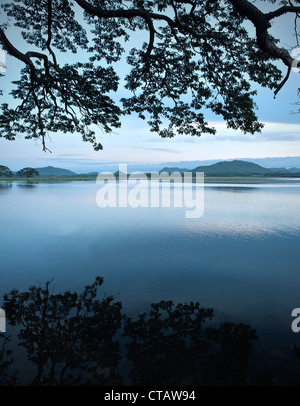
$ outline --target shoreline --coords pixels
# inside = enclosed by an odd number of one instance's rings
[[[261,183],[296,182],[300,182],[300,177],[282,176],[265,177],[263,176],[205,176],[204,183]],[[72,177],[36,177],[32,178],[10,177],[6,177],[0,178],[0,183],[5,182],[26,182],[30,183],[49,182],[61,182],[84,181],[96,181],[97,177],[95,176],[77,176]],[[140,179],[138,174],[135,173],[136,177],[129,175],[131,180],[136,180]],[[118,182],[118,175],[114,177]]]

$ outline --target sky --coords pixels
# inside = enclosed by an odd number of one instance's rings
[[[12,170],[18,170],[24,167],[37,167],[53,166],[70,169],[76,172],[84,173],[101,170],[122,163],[133,164],[137,166],[141,164],[154,164],[170,162],[232,159],[241,158],[251,158],[300,156],[300,113],[297,115],[297,107],[294,103],[299,100],[297,93],[300,86],[298,72],[292,72],[289,80],[274,100],[273,91],[257,87],[258,94],[255,100],[258,107],[257,113],[259,121],[265,124],[262,133],[253,135],[247,134],[227,128],[225,122],[208,111],[205,119],[218,130],[216,135],[202,135],[201,137],[177,136],[171,139],[162,139],[156,134],[150,132],[147,123],[133,115],[122,119],[122,127],[110,135],[102,133],[97,134],[98,140],[104,147],[103,151],[94,151],[90,143],[82,142],[80,134],[50,134],[47,140],[47,146],[52,152],[43,152],[41,142],[33,140],[25,140],[20,137],[14,141],[10,141],[0,138],[0,165],[8,166]],[[13,57],[6,55],[6,69],[4,77],[0,78],[0,86],[4,91],[0,103],[7,101],[11,81],[17,78],[22,64]],[[290,48],[294,45],[292,35],[292,20],[285,18],[276,21],[272,29],[272,34],[281,38],[281,45]],[[17,46],[19,37],[12,27],[10,31],[10,38]],[[282,63],[277,64],[282,68],[285,75],[285,68]]]

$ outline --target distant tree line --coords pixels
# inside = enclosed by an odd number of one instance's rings
[[[24,168],[14,173],[6,166],[0,165],[0,177],[14,177],[12,176],[31,178],[37,176],[39,176],[39,172],[36,169],[29,167]]]

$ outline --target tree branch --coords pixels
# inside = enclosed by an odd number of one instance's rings
[[[57,63],[56,56],[54,52],[51,47],[52,35],[52,0],[48,0],[48,26],[47,28],[48,32],[48,36],[46,44],[47,48],[53,59],[53,60],[55,67],[57,67]]]
[[[229,0],[235,9],[242,15],[248,18],[254,25],[256,29],[256,34],[258,47],[264,52],[272,57],[282,60],[286,66],[291,67],[294,60],[286,49],[277,47],[271,39],[269,35],[268,30],[271,26],[269,20],[268,14],[265,14],[261,11],[253,4],[246,0]]]
[[[32,81],[36,79],[36,72],[35,67],[33,63],[30,59],[30,54],[24,54],[17,49],[12,44],[8,39],[1,27],[0,28],[0,40],[8,53],[24,63],[30,67]]]
[[[25,54],[21,52],[16,48],[12,44],[8,39],[1,27],[0,28],[0,40],[7,52],[11,55],[15,57],[24,63],[30,68],[31,90],[35,104],[38,110],[38,123],[41,134],[42,139],[43,151],[50,151],[46,148],[45,141],[45,129],[42,117],[42,110],[40,102],[37,95],[35,91],[35,83],[37,83],[36,70],[34,65],[30,58],[35,57],[41,59],[43,59],[46,73],[48,78],[50,77],[49,67],[48,62],[48,57],[41,53],[33,51]]]
[[[33,51],[28,51],[30,52],[26,52],[25,56],[30,59],[31,58],[35,58],[42,59],[44,62],[45,71],[48,78],[50,77],[49,64],[48,58],[47,55],[43,54],[39,52]]]
[[[285,77],[278,87],[277,88],[274,93],[274,99],[279,91],[280,91],[287,81],[290,75],[291,69],[291,67],[288,67],[287,73]]]
[[[288,13],[299,13],[300,11],[300,7],[298,6],[282,6],[282,7],[274,11],[265,14],[265,16],[269,22],[272,19]]]
[[[155,31],[153,24],[153,20],[158,20],[165,21],[169,26],[175,39],[179,41],[176,33],[175,28],[184,35],[189,34],[193,35],[197,40],[205,39],[209,37],[207,34],[201,35],[197,33],[189,27],[181,23],[177,17],[174,20],[168,16],[163,14],[148,12],[146,10],[136,9],[132,9],[104,10],[99,7],[96,7],[92,5],[85,0],[75,0],[77,4],[87,12],[95,16],[102,18],[125,18],[130,19],[136,17],[140,17],[145,20],[148,25],[150,33],[150,37],[147,51],[145,55],[145,59],[146,61],[149,57],[153,48]],[[178,3],[187,4],[191,5],[195,8],[195,4],[193,1],[185,0],[174,0]]]
[[[155,32],[152,19],[155,17],[150,13],[144,10],[138,9],[131,9],[125,10],[127,9],[111,10],[104,10],[98,7],[93,6],[84,0],[75,0],[77,4],[87,12],[95,16],[102,18],[123,18],[130,19],[136,17],[140,17],[145,20],[149,28],[150,36],[148,47],[147,51],[145,55],[146,61],[149,57],[153,48]]]

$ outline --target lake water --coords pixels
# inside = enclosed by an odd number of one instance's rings
[[[1,338],[11,336],[11,343],[5,344],[19,355],[20,350],[18,334],[22,328],[21,319],[13,326],[12,306],[6,309],[3,295],[14,289],[24,293],[31,286],[42,287],[49,280],[52,294],[69,291],[81,292],[86,285],[91,285],[97,276],[103,277],[100,297],[113,296],[114,300],[122,303],[122,313],[133,319],[143,312],[149,312],[151,304],[166,301],[181,303],[199,302],[202,307],[215,309],[211,326],[225,322],[246,324],[256,331],[258,339],[253,340],[253,350],[248,358],[246,384],[254,385],[258,383],[289,384],[300,383],[298,359],[291,346],[300,347],[300,335],[291,330],[291,311],[300,306],[300,181],[287,179],[261,183],[235,184],[226,183],[204,184],[204,214],[199,218],[185,218],[185,208],[145,207],[112,207],[100,208],[96,203],[96,196],[100,186],[93,182],[4,182],[0,182],[0,251],[1,265],[0,306],[7,312],[6,331]],[[16,366],[21,370],[15,383],[29,384],[36,375],[41,381],[46,371],[36,373],[35,365],[46,365],[48,361],[38,361],[26,355],[14,356],[10,371]],[[120,362],[118,374],[122,382],[130,382],[128,376],[127,355]],[[194,382],[190,371],[175,382]],[[56,367],[61,370],[66,358],[61,358]],[[34,340],[27,332],[27,349]],[[144,369],[151,362],[143,354]],[[119,332],[120,349],[125,348]],[[20,306],[19,312],[26,311]]]

